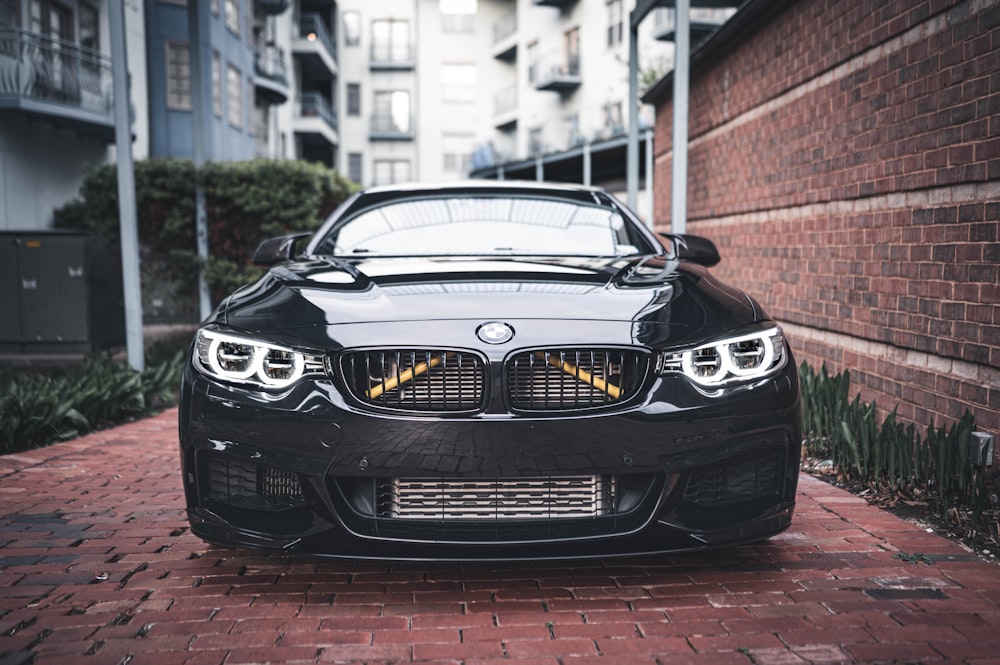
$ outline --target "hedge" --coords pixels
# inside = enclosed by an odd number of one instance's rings
[[[294,161],[256,160],[241,162],[206,163],[201,172],[205,190],[209,253],[205,272],[215,303],[237,286],[254,280],[261,272],[249,262],[260,240],[288,233],[314,230],[329,213],[355,190],[355,185],[321,164]],[[201,264],[196,251],[195,207],[195,170],[191,160],[155,159],[135,163],[135,182],[143,293],[143,309],[148,318],[197,320],[197,274]],[[81,186],[78,198],[54,212],[54,226],[89,231],[117,244],[119,237],[117,171],[114,163],[90,169]]]

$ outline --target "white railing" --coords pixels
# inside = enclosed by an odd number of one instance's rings
[[[103,114],[110,116],[113,108],[111,59],[96,51],[82,47],[74,43],[50,38],[16,28],[2,27],[0,31],[0,99],[26,99],[56,104]]]

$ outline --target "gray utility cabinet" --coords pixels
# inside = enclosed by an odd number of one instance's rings
[[[121,259],[117,249],[86,233],[67,231],[0,231],[0,322],[0,353],[79,353],[124,344],[124,314],[121,277]]]

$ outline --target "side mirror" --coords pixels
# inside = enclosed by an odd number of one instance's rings
[[[297,241],[311,235],[310,233],[300,233],[267,239],[260,243],[254,254],[252,261],[254,265],[265,266],[272,266],[292,259]]]
[[[659,233],[661,237],[671,241],[675,250],[676,258],[709,267],[717,265],[721,260],[717,247],[711,240],[700,236],[685,234]]]

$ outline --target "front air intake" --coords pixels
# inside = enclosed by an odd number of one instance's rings
[[[396,411],[420,413],[452,413],[475,412],[483,409],[486,396],[486,373],[483,359],[475,353],[444,350],[412,349],[378,349],[346,353],[341,357],[341,371],[348,389],[355,399],[368,405]]]
[[[634,396],[643,383],[648,365],[648,356],[640,351],[621,349],[546,349],[520,353],[508,360],[506,367],[506,384],[511,407],[523,411],[570,411],[598,408],[624,402]]]

